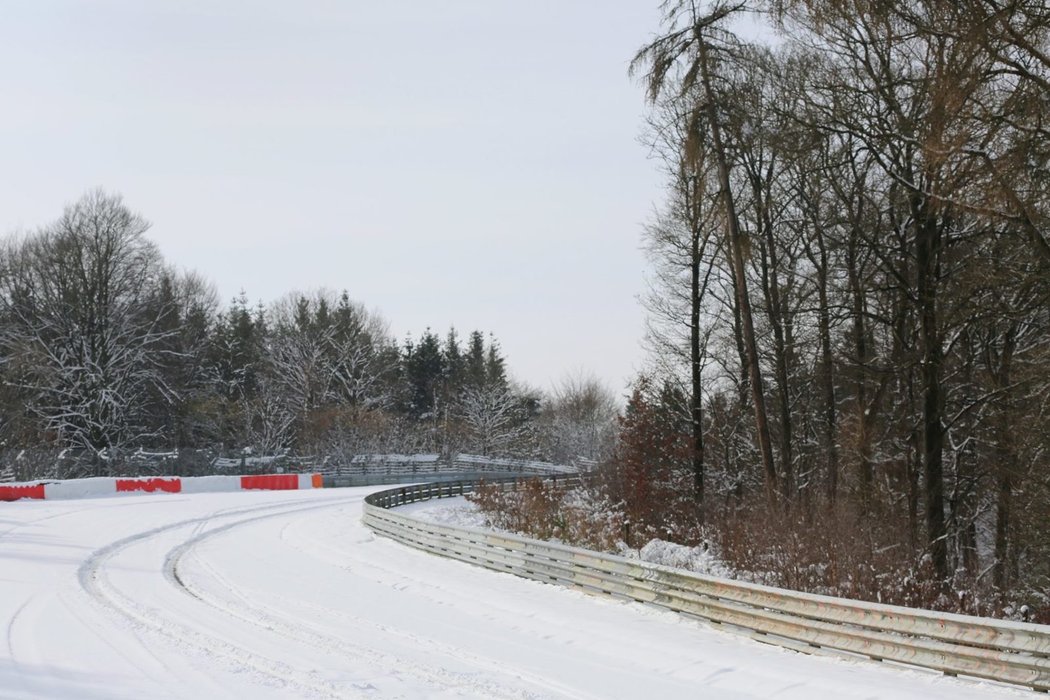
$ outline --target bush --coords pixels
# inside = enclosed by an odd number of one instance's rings
[[[622,519],[599,505],[587,491],[569,490],[539,478],[532,478],[518,482],[510,488],[500,484],[481,484],[465,498],[477,506],[492,527],[539,539],[556,541],[601,551],[614,551],[620,538]]]

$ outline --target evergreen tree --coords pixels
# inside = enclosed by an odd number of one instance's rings
[[[466,385],[472,387],[482,387],[486,381],[486,362],[484,336],[480,331],[476,330],[471,333],[465,360]]]
[[[404,360],[405,376],[408,387],[408,413],[415,418],[431,417],[435,408],[435,401],[443,374],[444,364],[440,340],[428,327],[416,345],[406,344]]]
[[[488,350],[486,355],[485,368],[485,375],[486,383],[491,386],[503,389],[507,388],[507,382],[505,366],[505,360],[501,354],[499,344],[490,332]]]
[[[217,390],[226,399],[234,400],[252,396],[257,386],[265,326],[258,315],[253,316],[249,308],[246,293],[242,292],[232,300],[229,309],[218,318],[210,349],[210,367],[217,384]]]
[[[445,342],[443,350],[445,395],[452,396],[458,392],[462,384],[466,368],[466,360],[459,345],[457,333],[454,327],[450,327]]]

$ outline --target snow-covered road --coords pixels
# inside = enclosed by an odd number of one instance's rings
[[[374,536],[359,523],[363,496],[374,489],[337,489],[293,492],[247,492],[144,496],[72,501],[0,503],[0,618],[6,631],[0,641],[0,699],[57,698],[83,700],[165,698],[595,698],[952,698],[1031,697],[1026,691],[860,662],[806,656],[773,648],[644,606],[592,597],[434,557]]]

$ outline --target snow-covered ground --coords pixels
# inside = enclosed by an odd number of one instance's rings
[[[431,556],[376,537],[360,524],[362,497],[374,488],[290,492],[245,492],[122,497],[72,501],[0,503],[0,617],[6,630],[0,641],[0,699],[56,698],[81,700],[167,698],[596,698],[953,698],[1028,697],[1025,691],[863,662],[806,656],[770,647],[638,604],[604,600]]]

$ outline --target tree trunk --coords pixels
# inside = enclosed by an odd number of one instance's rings
[[[766,300],[770,324],[773,334],[774,366],[777,388],[777,408],[780,431],[779,438],[779,448],[781,464],[781,492],[786,504],[794,496],[793,459],[793,428],[790,405],[789,369],[788,348],[785,335],[784,308],[780,293],[775,244],[771,223],[765,220],[762,224],[765,234],[761,260],[763,289]],[[755,191],[756,200],[761,201],[761,192]]]
[[[698,506],[699,519],[702,523],[704,518],[705,463],[702,404],[702,368],[700,316],[701,308],[701,233],[699,223],[700,217],[695,215],[691,235],[691,261],[690,337],[691,391],[691,411],[692,453],[691,457],[694,483],[694,499]],[[700,206],[699,197],[693,196],[693,209]]]
[[[909,541],[913,548],[917,547],[919,543],[919,516],[921,457],[921,439],[918,429],[911,431],[908,437],[907,461],[906,459],[908,486],[908,509]],[[913,405],[913,401],[909,400],[909,406]]]
[[[995,557],[993,573],[994,584],[999,591],[1005,591],[1013,584],[1013,557],[1010,534],[1012,517],[1012,495],[1013,485],[1011,475],[1011,466],[1005,462],[1011,456],[1006,448],[1000,447],[1001,456],[1000,460],[997,489],[995,548]],[[1001,433],[1000,441],[1006,436]]]
[[[830,327],[830,316],[828,290],[828,256],[822,229],[817,225],[816,236],[819,255],[818,274],[818,329],[821,357],[821,368],[820,377],[824,399],[824,410],[823,421],[826,461],[827,487],[829,501],[833,506],[837,498],[839,469],[839,458],[837,440],[837,411],[834,378],[834,369]]]
[[[861,284],[857,258],[858,254],[858,237],[855,229],[849,243],[847,258],[847,271],[851,297],[852,332],[856,378],[855,383],[856,441],[860,509],[867,511],[871,504],[873,487],[872,443],[871,424],[872,419],[868,396],[868,377],[870,358],[867,329],[865,325],[866,312],[865,303],[865,292]]]
[[[712,137],[722,197],[724,204],[738,308],[740,313],[744,344],[749,366],[749,377],[755,420],[758,445],[762,460],[767,496],[775,501],[778,480],[773,457],[760,368],[751,307],[748,293],[744,263],[743,238],[740,228],[730,185],[728,158],[723,144],[708,66],[706,41],[700,37],[699,45],[701,76]]]
[[[996,520],[993,580],[997,590],[1005,591],[1011,586],[1016,575],[1016,560],[1011,542],[1013,481],[1012,475],[1016,466],[1017,456],[1014,447],[1013,430],[1009,423],[1008,411],[1002,409],[997,422],[997,437],[995,450],[997,458],[997,481]],[[1007,332],[998,368],[990,369],[997,388],[1002,389],[1010,385],[1012,372],[1012,360],[1016,345],[1017,325],[1013,323]]]
[[[944,444],[944,393],[942,384],[943,348],[939,325],[937,289],[942,231],[928,211],[922,194],[915,191],[912,195],[912,209],[916,226],[915,237],[917,272],[917,290],[920,320],[919,336],[922,354],[921,373],[923,392],[923,459],[925,482],[925,514],[928,544],[935,575],[944,583],[948,577],[947,542],[944,509],[943,450]]]

